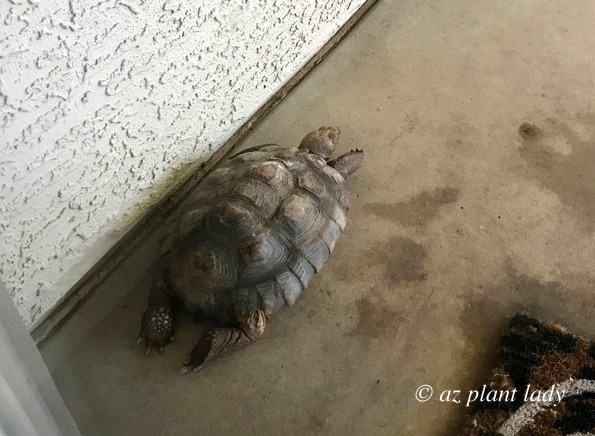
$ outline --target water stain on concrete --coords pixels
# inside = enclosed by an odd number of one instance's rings
[[[583,115],[578,119],[582,122],[590,122],[585,127],[594,132],[588,140],[584,140],[567,124],[562,121],[551,119],[545,119],[543,127],[530,123],[524,123],[519,128],[522,144],[519,150],[520,155],[530,168],[528,175],[536,179],[543,187],[556,193],[563,204],[572,208],[582,220],[582,230],[588,233],[595,231],[595,116],[589,117]],[[572,148],[570,154],[563,154],[556,151],[546,144],[550,142],[563,141]]]
[[[411,239],[399,236],[389,237],[384,243],[362,253],[362,265],[381,265],[384,270],[384,276],[387,280],[386,285],[395,290],[402,285],[427,280],[427,274],[425,264],[428,256],[425,247]],[[370,295],[356,300],[356,306],[358,318],[356,327],[345,335],[350,336],[364,336],[374,338],[390,336],[396,333],[401,320],[405,317],[404,313],[391,307],[384,299],[373,299]]]
[[[395,203],[373,203],[368,205],[369,210],[376,215],[383,218],[397,222],[405,226],[421,226],[426,225],[436,217],[441,208],[456,201],[459,196],[459,189],[451,187],[445,187],[441,188],[437,188],[431,191],[425,191],[414,197],[406,201]]]
[[[323,432],[325,426],[326,420],[320,418],[316,412],[311,411],[308,413],[307,424],[307,429],[309,433],[314,434],[319,434]]]
[[[385,270],[385,274],[390,280],[392,285],[399,285],[406,283],[427,280],[427,273],[425,269],[425,262],[427,258],[427,251],[424,246],[409,238],[397,236],[388,239],[382,247],[376,247],[363,253],[367,260],[384,265]]]
[[[397,333],[400,323],[404,318],[404,314],[397,310],[390,308],[384,301],[374,302],[367,296],[356,301],[356,306],[358,314],[358,318],[357,325],[346,335],[351,336],[364,336],[372,338],[377,338],[390,336]]]

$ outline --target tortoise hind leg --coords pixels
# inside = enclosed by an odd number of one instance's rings
[[[158,280],[151,288],[148,300],[148,307],[143,316],[139,335],[137,343],[141,343],[144,340],[146,347],[146,354],[148,354],[153,346],[158,348],[160,353],[163,353],[166,344],[173,341],[174,319],[174,312],[173,307],[174,299],[172,293],[163,280]]]
[[[216,328],[209,330],[202,336],[197,344],[191,352],[190,360],[182,367],[181,372],[187,374],[200,369],[208,361],[215,356],[221,353],[255,341],[263,334],[266,326],[266,318],[265,314],[262,310],[258,309],[248,317],[245,321],[239,322],[237,327],[223,328]]]

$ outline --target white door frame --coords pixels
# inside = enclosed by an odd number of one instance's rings
[[[39,435],[58,436],[80,436],[77,426],[64,403],[42,358],[2,281],[0,279],[0,436],[35,436]]]

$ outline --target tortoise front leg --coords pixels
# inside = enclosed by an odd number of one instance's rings
[[[173,341],[174,320],[173,299],[172,293],[163,280],[158,280],[151,288],[148,300],[148,308],[145,312],[142,319],[140,331],[137,343],[141,343],[144,340],[146,347],[146,354],[149,354],[151,347],[157,347],[162,355],[166,344]]]
[[[344,178],[351,174],[355,172],[361,165],[363,160],[364,154],[363,150],[356,148],[356,149],[344,154],[333,160],[328,161],[327,164],[337,170]]]
[[[258,309],[244,321],[238,323],[238,327],[224,328],[216,328],[209,330],[202,336],[197,344],[191,352],[190,360],[181,369],[182,374],[186,374],[198,370],[208,361],[215,356],[221,353],[255,341],[263,334],[266,326],[266,319],[265,314],[262,310]]]

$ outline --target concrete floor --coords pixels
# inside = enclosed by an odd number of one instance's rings
[[[69,352],[50,342],[43,350],[66,402],[85,435],[282,434],[432,435],[455,434],[468,409],[434,399],[419,404],[413,396],[418,385],[429,384],[438,392],[445,389],[468,390],[482,381],[496,360],[497,341],[508,319],[519,310],[564,324],[575,331],[595,339],[595,318],[592,304],[595,278],[595,111],[592,105],[595,73],[595,7],[593,3],[534,0],[501,2],[381,0],[338,48],[247,137],[242,147],[265,142],[298,143],[304,133],[323,124],[339,125],[344,130],[339,152],[362,146],[366,152],[365,166],[348,181],[354,198],[348,226],[331,259],[296,305],[272,318],[262,341],[218,359],[199,373],[184,377],[177,372],[204,327],[182,318],[176,341],[164,354],[146,357],[135,341],[140,317],[144,309],[150,265],[137,260],[109,283],[134,287],[98,325],[89,326],[84,309],[65,327],[85,333],[84,341]]]

